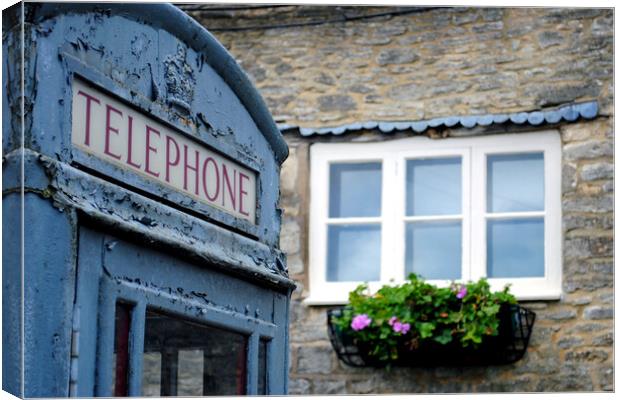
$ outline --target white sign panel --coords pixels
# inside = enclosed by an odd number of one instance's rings
[[[73,145],[86,152],[120,167],[134,172],[179,191],[207,204],[223,210],[235,216],[255,223],[256,199],[256,173],[214,152],[126,105],[74,78],[73,85],[72,122],[72,141]]]

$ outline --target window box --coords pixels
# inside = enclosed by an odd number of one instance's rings
[[[371,354],[372,343],[364,343],[357,340],[349,332],[342,329],[333,323],[333,318],[341,316],[345,307],[332,309],[327,312],[328,332],[331,343],[340,360],[349,366],[358,367],[384,367],[388,364],[395,366],[418,367],[443,366],[466,366],[497,365],[513,363],[521,359],[526,352],[535,319],[535,313],[518,305],[512,304],[502,304],[498,313],[499,323],[498,334],[494,336],[487,336],[477,347],[463,347],[459,341],[453,341],[444,345],[431,340],[420,340],[418,347],[414,349],[407,347],[404,341],[398,344],[398,359],[393,362],[385,361]]]

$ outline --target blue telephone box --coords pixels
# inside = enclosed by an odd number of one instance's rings
[[[279,169],[289,151],[262,100],[234,59],[207,31],[174,6],[161,4],[21,3],[3,12],[3,390],[23,397],[163,396],[283,394],[287,393],[289,299],[295,285],[287,276],[285,256],[280,249]]]

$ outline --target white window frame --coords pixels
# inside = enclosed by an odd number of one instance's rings
[[[488,279],[493,290],[501,290],[507,284],[511,284],[511,291],[520,300],[541,300],[558,299],[561,295],[562,264],[561,195],[561,144],[559,132],[550,130],[531,133],[509,134],[459,138],[433,139],[421,136],[389,141],[356,143],[315,143],[310,148],[310,178],[311,190],[309,228],[309,297],[305,300],[306,304],[345,304],[348,300],[348,293],[363,282],[330,282],[326,281],[327,224],[341,219],[329,219],[329,167],[331,163],[382,162],[382,197],[380,217],[358,218],[347,218],[347,223],[381,222],[381,281],[368,283],[370,290],[374,292],[384,284],[404,282],[405,265],[405,221],[417,219],[449,219],[457,216],[405,217],[406,175],[406,163],[407,159],[460,156],[462,161],[462,212],[460,216],[462,223],[462,282],[474,281],[486,275],[486,220],[490,218],[540,216],[544,217],[544,256],[545,272],[543,278]],[[486,211],[486,155],[544,152],[544,211],[527,213],[522,212],[490,215]],[[450,281],[430,280],[434,285],[448,285]]]

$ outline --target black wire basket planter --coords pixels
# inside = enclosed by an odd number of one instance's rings
[[[535,313],[518,305],[510,304],[503,304],[498,314],[499,322],[498,334],[494,336],[488,336],[476,347],[463,347],[458,340],[454,340],[444,345],[431,340],[420,340],[418,345],[414,350],[404,345],[398,347],[398,359],[390,361],[382,360],[371,354],[372,343],[359,343],[349,332],[341,330],[337,325],[333,323],[332,318],[341,316],[345,307],[328,310],[327,314],[328,330],[329,337],[333,347],[341,361],[350,366],[357,367],[384,367],[388,364],[395,366],[422,367],[437,366],[471,366],[498,365],[514,363],[523,357],[528,346],[535,319]]]

